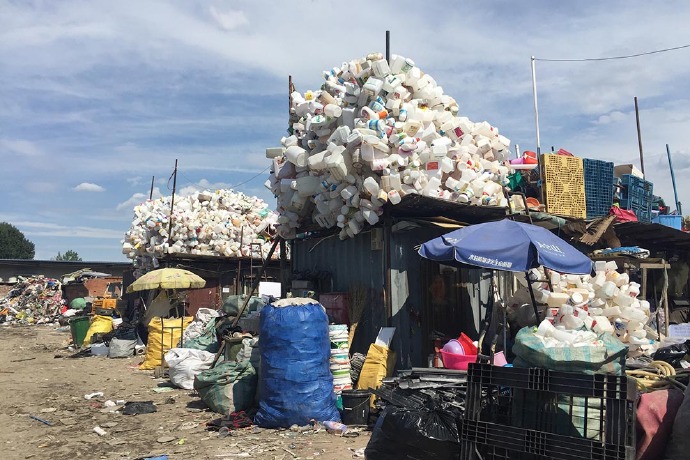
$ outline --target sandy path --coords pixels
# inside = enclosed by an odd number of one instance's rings
[[[364,447],[370,437],[366,431],[356,438],[343,438],[323,432],[296,433],[289,431],[263,430],[257,433],[250,427],[224,439],[205,429],[205,424],[218,416],[206,409],[192,392],[178,389],[158,394],[152,391],[166,380],[152,378],[153,372],[137,370],[139,358],[117,360],[98,357],[75,359],[65,358],[71,353],[64,348],[69,343],[69,334],[47,326],[16,327],[3,325],[0,329],[0,384],[3,391],[0,400],[0,457],[7,460],[33,458],[42,460],[81,459],[134,459],[146,456],[168,454],[170,459],[219,459],[248,458],[278,460],[303,459],[336,460],[352,458],[352,449]],[[154,401],[159,412],[127,417],[102,406],[105,401],[120,399],[130,401]],[[103,391],[104,397],[85,400],[84,394]],[[51,422],[52,427],[31,419],[30,414]],[[101,437],[92,431],[97,425],[108,433]],[[158,443],[162,437],[172,437],[173,441]]]

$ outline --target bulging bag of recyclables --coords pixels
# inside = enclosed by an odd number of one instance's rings
[[[224,415],[249,409],[254,403],[256,391],[256,372],[249,362],[238,363],[227,361],[223,361],[213,368],[205,370],[195,376],[193,386],[197,391],[203,402],[209,406],[213,411]]]
[[[215,356],[213,353],[201,350],[185,348],[174,348],[167,351],[164,358],[169,368],[169,376],[171,383],[180,388],[187,389],[194,389],[194,380],[195,376],[211,367]]]
[[[580,372],[586,374],[601,374],[624,375],[626,355],[629,349],[613,335],[605,333],[599,334],[597,343],[583,346],[571,347],[546,347],[542,339],[535,334],[532,327],[525,327],[520,330],[516,336],[515,343],[512,350],[516,357],[513,363],[515,367],[537,367],[568,372]]]
[[[255,424],[266,428],[289,427],[294,424],[302,426],[307,424],[313,419],[320,421],[341,421],[336,405],[336,396],[333,390],[333,380],[329,365],[330,349],[328,319],[324,308],[312,299],[291,298],[278,301],[263,308],[260,317],[260,340],[259,344],[261,355],[260,398],[259,410],[255,418]]]

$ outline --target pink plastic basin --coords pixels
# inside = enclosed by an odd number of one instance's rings
[[[467,370],[469,363],[477,362],[477,355],[461,355],[449,353],[442,350],[441,352],[442,356],[443,363],[445,368],[449,369],[462,370]]]

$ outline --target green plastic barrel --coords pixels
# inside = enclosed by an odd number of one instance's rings
[[[81,347],[87,334],[90,325],[90,317],[86,316],[84,317],[75,317],[70,320],[70,330],[74,346]]]

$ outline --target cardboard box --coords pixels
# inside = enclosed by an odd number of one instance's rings
[[[644,174],[637,168],[632,164],[625,164],[623,165],[618,165],[614,167],[614,177],[620,177],[627,174],[631,174],[644,180]]]

